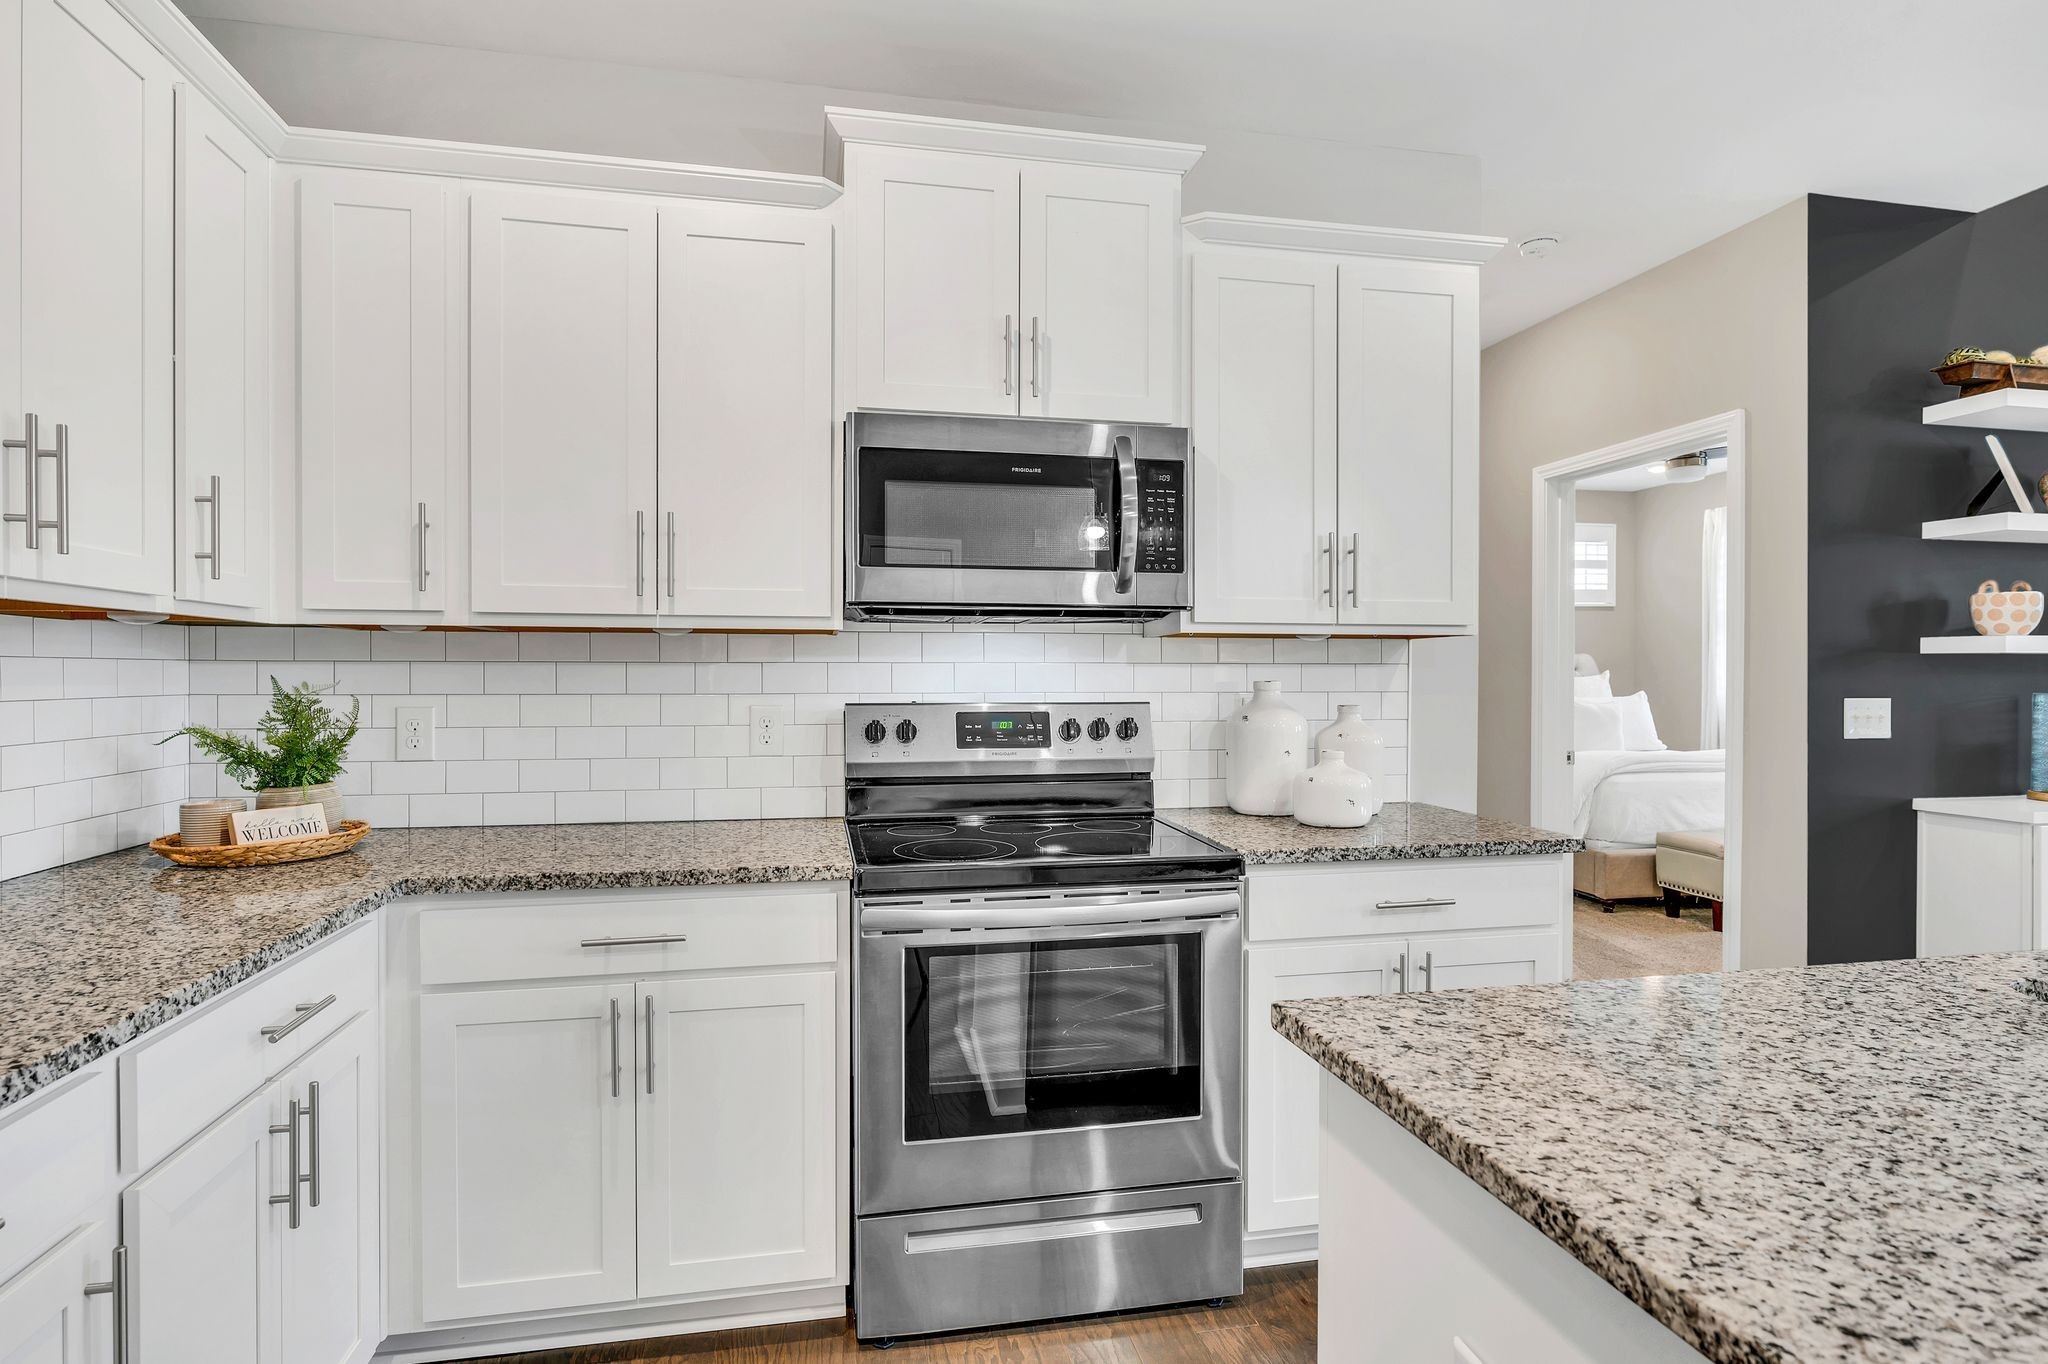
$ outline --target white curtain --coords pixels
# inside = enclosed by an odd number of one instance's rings
[[[1727,512],[1725,507],[1708,509],[1704,512],[1702,543],[1702,639],[1700,696],[1701,700],[1699,748],[1704,750],[1725,748],[1728,653],[1728,575]]]

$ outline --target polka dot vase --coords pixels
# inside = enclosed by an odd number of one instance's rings
[[[1971,597],[1971,618],[1977,633],[1988,636],[2023,636],[2031,634],[2043,618],[2044,593],[2032,590],[2028,582],[2016,581],[2009,590],[2001,590],[1995,580],[1984,580]]]

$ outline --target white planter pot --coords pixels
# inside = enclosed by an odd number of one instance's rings
[[[1370,820],[1374,805],[1373,783],[1367,774],[1349,765],[1341,751],[1333,747],[1320,749],[1318,764],[1295,777],[1293,784],[1294,817],[1302,825],[1331,828],[1354,828],[1363,826]]]
[[[1372,782],[1372,813],[1377,814],[1384,803],[1386,786],[1385,777],[1385,745],[1375,726],[1361,717],[1359,705],[1341,703],[1337,708],[1337,719],[1317,735],[1315,745],[1318,752],[1333,748],[1341,752],[1349,766],[1365,774]]]
[[[1235,812],[1252,815],[1283,816],[1292,812],[1293,778],[1307,768],[1309,757],[1309,727],[1306,719],[1282,699],[1278,682],[1257,681],[1252,695],[1241,702],[1226,723],[1227,767],[1225,785],[1226,802]]]

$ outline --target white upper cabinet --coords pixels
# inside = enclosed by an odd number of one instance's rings
[[[1193,609],[1168,620],[1168,629],[1201,631],[1459,634],[1476,627],[1478,400],[1477,266],[1501,246],[1495,239],[1264,220],[1206,213],[1186,220],[1193,243],[1190,355],[1194,462]]]
[[[1180,233],[1178,227],[1181,180],[1200,147],[861,111],[828,109],[828,168],[840,174],[851,201],[847,293],[852,311],[849,399],[856,407],[1117,421],[1172,422],[1178,410]]]
[[[1336,526],[1337,450],[1337,267],[1311,257],[1212,252],[1196,254],[1193,263],[1192,352],[1192,440],[1195,488],[1192,551],[1194,600],[1205,621],[1252,625],[1280,621],[1328,623],[1334,616],[1330,558]]]
[[[3,496],[7,513],[21,516],[34,488],[33,523],[0,523],[9,574],[53,584],[133,594],[169,594],[172,589],[172,249],[173,71],[163,57],[104,0],[25,0],[0,12],[0,89],[8,90],[0,133],[0,193],[12,201],[0,222],[0,314],[17,334],[0,353],[0,436],[18,442],[32,413],[43,459],[6,449]]]
[[[660,209],[659,374],[660,610],[672,616],[818,620],[832,617],[836,608],[834,433],[832,402],[832,236],[830,218],[815,211],[705,203],[664,203]]]
[[[1022,172],[1019,292],[1021,410],[1025,415],[1105,421],[1164,422],[1175,416],[1179,349],[1179,174],[1129,171],[1092,166],[1027,165]]]
[[[1019,174],[1014,164],[984,157],[862,147],[849,172],[854,216],[854,382],[856,406],[992,414],[1017,413]]]
[[[301,606],[313,611],[439,611],[447,605],[447,545],[453,517],[446,498],[450,375],[446,352],[447,281],[445,231],[447,191],[441,181],[412,175],[306,170],[295,187],[298,266],[298,497]]]
[[[1345,264],[1340,271],[1339,529],[1345,565],[1339,622],[1381,626],[1469,626],[1477,623],[1478,281],[1472,269],[1372,261]]]
[[[269,309],[270,159],[202,95],[187,85],[176,91],[175,255],[177,595],[184,600],[253,608],[268,604],[272,574],[270,570]]]
[[[653,202],[491,189],[470,195],[470,351],[471,605],[475,611],[640,616],[655,611],[656,471],[656,208]]]

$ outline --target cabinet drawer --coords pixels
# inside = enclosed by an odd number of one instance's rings
[[[833,889],[781,888],[726,888],[703,894],[649,893],[457,897],[419,913],[420,982],[427,986],[509,980],[631,975],[739,967],[828,963],[836,960],[841,899]]]
[[[23,1111],[0,1122],[0,1253],[0,1280],[49,1249],[78,1223],[80,1212],[111,1192],[116,1182],[116,1104],[114,1066],[105,1062],[55,1086],[50,1094],[26,1101]]]
[[[1249,883],[1246,932],[1254,940],[1339,937],[1558,925],[1565,908],[1565,861],[1558,856],[1538,859],[1482,858],[1252,870]]]
[[[241,1098],[303,1056],[310,1048],[374,1004],[378,978],[377,939],[373,923],[363,923],[263,973],[120,1056],[122,1158],[126,1171],[144,1171],[227,1111]],[[263,1030],[292,1024],[300,1016],[305,1020],[272,1040]],[[301,1005],[322,1005],[302,1014]]]

